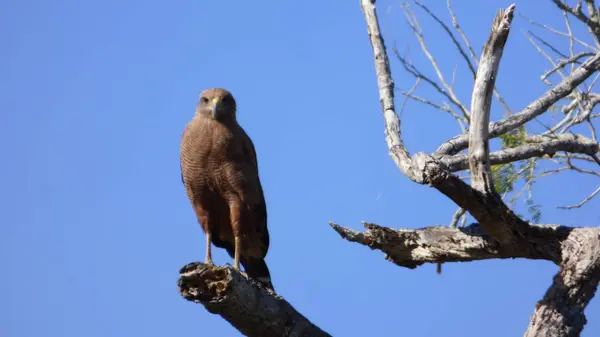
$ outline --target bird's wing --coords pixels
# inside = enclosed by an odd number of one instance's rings
[[[258,234],[265,253],[269,245],[269,238],[267,226],[267,209],[263,191],[258,172],[257,156],[255,148],[251,139],[240,126],[240,131],[237,135],[241,152],[242,160],[244,167],[242,171],[243,175],[242,179],[243,183],[238,193],[242,198],[249,213],[248,215],[252,220],[253,226],[253,230]]]
[[[245,191],[248,203],[255,208],[255,210],[266,217],[266,209],[264,197],[259,175],[256,151],[251,139],[241,127],[240,140],[242,149],[243,161],[246,166],[244,170],[244,180],[248,186]]]
[[[186,185],[183,170],[183,153],[184,141],[186,134],[187,129],[188,131],[189,125],[190,124],[186,124],[183,131],[181,136],[181,140],[180,159],[180,173],[181,181],[184,186]]]

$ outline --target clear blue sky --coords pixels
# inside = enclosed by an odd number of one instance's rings
[[[334,336],[518,336],[524,332],[535,304],[543,296],[557,268],[549,262],[524,260],[445,264],[442,276],[436,275],[433,264],[407,271],[384,260],[383,253],[343,241],[328,225],[329,220],[358,229],[362,220],[388,226],[414,228],[448,223],[455,206],[434,189],[413,183],[401,174],[387,155],[371,51],[359,1],[267,1],[262,3],[237,1],[72,1],[8,0],[0,2],[0,71],[0,149],[5,162],[0,167],[1,228],[0,243],[0,335],[9,337],[200,336],[239,336],[227,322],[179,296],[176,283],[181,265],[204,259],[204,238],[179,180],[179,141],[184,125],[192,117],[199,92],[208,87],[228,87],[238,100],[239,120],[255,142],[268,207],[271,247],[267,258],[277,290],[302,313]],[[550,67],[521,33],[531,27],[516,15],[497,84],[513,110],[518,110],[545,90],[538,76]],[[557,205],[578,202],[598,184],[594,179],[571,175],[541,181],[536,186],[536,201],[544,206],[542,222],[597,226],[598,199],[583,209],[570,212],[555,209]],[[434,150],[438,144],[459,131],[455,123],[442,113],[411,102],[403,112],[405,138],[411,152]],[[477,51],[481,48],[497,9],[510,3],[504,1],[456,3],[456,10]],[[389,47],[395,42],[403,50],[409,46],[415,62],[432,75],[408,30],[397,1],[380,1],[378,6]],[[421,16],[426,35],[446,74],[450,74],[460,59],[432,21]],[[547,2],[520,1],[516,11],[563,29],[562,15]],[[584,336],[600,336],[600,301],[596,298],[587,309],[588,323]],[[462,64],[457,72],[458,94],[468,106],[471,79]],[[414,81],[394,62],[393,69],[398,88],[408,90]],[[448,18],[443,2],[426,1],[444,18]],[[217,264],[232,262],[223,251],[214,251]],[[494,119],[502,113],[496,106]]]

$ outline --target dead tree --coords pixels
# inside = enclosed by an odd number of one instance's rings
[[[404,144],[395,100],[394,87],[388,55],[380,30],[374,0],[361,0],[374,57],[377,82],[385,126],[385,134],[390,156],[404,175],[416,183],[433,187],[453,201],[458,208],[449,226],[435,226],[419,229],[395,229],[365,223],[366,232],[359,232],[331,223],[332,228],[345,239],[384,252],[387,259],[399,266],[413,269],[426,263],[436,264],[491,259],[521,258],[553,261],[559,269],[544,297],[537,303],[525,336],[579,336],[586,323],[584,310],[596,292],[600,277],[600,227],[571,227],[555,224],[539,224],[516,215],[511,209],[507,189],[522,172],[527,172],[525,185],[528,189],[535,179],[569,170],[597,176],[599,146],[593,121],[600,115],[592,112],[600,100],[600,95],[592,92],[600,65],[600,16],[593,0],[578,0],[573,8],[560,0],[551,0],[564,15],[567,33],[529,20],[534,25],[569,39],[569,53],[564,53],[533,32],[525,33],[535,47],[553,66],[540,77],[549,87],[548,91],[517,112],[511,110],[495,86],[505,45],[510,45],[509,37],[515,9],[514,4],[498,12],[492,23],[490,33],[479,58],[462,30],[448,0],[448,9],[452,19],[452,29],[419,1],[412,1],[444,28],[462,57],[474,80],[470,107],[461,102],[428,49],[418,20],[409,4],[402,5],[408,22],[424,53],[434,68],[437,78],[428,77],[397,51],[396,56],[407,73],[416,79],[416,85],[408,91],[399,91],[404,97],[432,106],[455,117],[463,132],[445,142],[433,153],[416,152],[412,156]],[[182,268],[179,282],[180,292],[186,299],[203,304],[209,312],[220,315],[246,336],[328,336],[274,292],[267,290],[230,267],[210,267],[197,262]],[[562,118],[542,132],[531,134],[526,125],[562,103]],[[586,26],[595,42],[587,43],[573,35],[570,21],[574,18]],[[440,103],[417,95],[415,90],[420,83],[425,83],[437,90],[445,102]],[[504,119],[490,123],[491,104],[494,97],[506,111]],[[537,161],[553,162],[558,167],[535,174]],[[564,208],[580,208],[600,192],[600,186],[579,203]],[[493,151],[489,140],[502,138],[502,148]],[[589,135],[573,132],[578,125],[588,125]],[[526,162],[517,172],[502,169],[519,162]],[[471,225],[456,226],[460,222],[464,222],[468,213],[476,221]],[[558,83],[551,83],[551,77],[558,77]],[[468,176],[459,176],[465,170]],[[550,56],[548,49],[557,56]]]

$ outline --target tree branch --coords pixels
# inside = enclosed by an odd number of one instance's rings
[[[597,48],[586,43],[578,39],[571,34],[565,33],[557,30],[544,24],[537,23],[537,22],[530,19],[523,15],[519,14],[519,15],[530,23],[539,27],[544,28],[553,33],[557,35],[562,36],[569,38],[570,42],[576,42],[582,46],[591,50],[598,52],[598,48]]]
[[[505,10],[499,11],[494,20],[489,38],[485,44],[478,68],[472,96],[471,110],[471,126],[469,130],[469,166],[472,173],[472,186],[483,193],[494,193],[494,189],[489,159],[488,126],[490,117],[491,101],[500,62],[505,44],[509,34],[515,6],[513,3]]]
[[[412,162],[408,151],[404,145],[401,134],[401,123],[395,111],[394,98],[394,83],[391,77],[389,61],[385,48],[384,42],[380,32],[379,24],[375,8],[375,0],[361,0],[361,7],[366,18],[368,33],[373,50],[381,105],[383,110],[386,127],[385,131],[387,144],[390,151],[390,155],[396,164],[406,176],[412,179],[414,175],[411,169]]]
[[[232,267],[209,266],[203,263],[195,262],[184,266],[180,271],[180,278],[178,282],[180,294],[187,300],[202,304],[208,312],[219,315],[246,336],[255,337],[279,336],[294,337],[306,337],[310,336],[329,337],[331,336],[313,324],[281,297],[271,291],[264,288]]]
[[[451,0],[447,0],[447,8],[451,17],[452,21],[454,27],[461,36],[470,53],[471,58],[472,58],[476,65],[478,64],[478,60],[476,55],[466,35],[459,24],[457,17],[452,9]]]
[[[588,56],[592,56],[595,54],[591,52],[582,52],[578,54],[568,58],[560,60],[558,64],[552,69],[548,71],[540,77],[542,81],[546,79],[552,74],[557,71],[565,67],[566,65],[571,64],[577,63],[580,58]]]
[[[522,111],[499,122],[491,123],[489,127],[489,138],[495,138],[526,123],[545,112],[551,106],[561,99],[567,96],[580,84],[600,68],[600,53],[598,53],[588,59],[579,67],[557,85],[549,90],[540,97],[531,103]],[[436,156],[451,155],[458,153],[468,147],[468,135],[462,134],[446,142],[439,147],[435,154]]]
[[[428,7],[423,4],[419,1],[413,0],[415,4],[416,4],[425,10],[435,21],[439,23],[449,36],[461,55],[465,61],[474,78],[476,75],[476,70],[468,56],[454,35],[446,24],[437,17],[434,13],[430,11]]]
[[[394,49],[394,52],[397,58],[401,63],[406,71],[415,77],[418,81],[423,80],[437,90],[441,95],[445,97],[451,102],[455,105],[460,108],[455,102],[448,92],[442,88],[439,84],[421,72],[412,64],[406,58],[401,56],[397,49]],[[462,123],[468,123],[468,118],[459,116],[453,111],[449,108],[440,108],[440,110],[448,112],[458,121],[462,128]],[[417,100],[427,104],[428,103],[421,101],[423,100],[415,99]],[[404,94],[401,90],[401,94],[405,95]]]
[[[579,208],[591,200],[599,193],[600,193],[600,187],[597,188],[597,189],[593,191],[590,195],[585,198],[584,200],[577,204],[568,206],[559,206],[558,208],[564,209],[568,209]]]
[[[565,134],[560,135],[534,136],[526,138],[527,144],[494,152],[489,155],[490,164],[495,165],[500,164],[504,164],[537,157],[553,156],[558,152],[565,152],[586,154],[590,156],[596,155],[600,149],[599,144],[581,135]],[[453,172],[463,170],[468,168],[468,155],[456,155],[451,157],[446,157],[442,160],[445,165],[447,165],[449,170]]]
[[[440,68],[435,58],[428,49],[419,23],[410,6],[406,3],[403,7],[408,23],[419,42],[422,50],[432,65],[437,75],[440,82],[445,89],[451,102],[457,106],[461,111],[466,119],[469,119],[469,111],[458,98],[453,89],[446,81]]]
[[[566,5],[559,0],[552,0],[556,5],[559,8],[569,13],[574,16],[589,27],[591,29],[595,31],[599,28],[600,28],[597,22],[594,21],[587,17],[583,12],[581,6],[578,6],[574,8]]]
[[[554,278],[552,284],[541,301],[536,304],[536,309],[531,318],[529,327],[523,337],[539,337],[548,336],[575,337],[579,336],[587,321],[585,316],[584,311],[596,292],[600,278],[600,230],[596,228],[575,228],[562,243],[562,260],[559,271]]]
[[[547,291],[543,299],[537,304],[525,337],[543,337],[547,336],[578,337],[586,322],[584,310],[594,296],[600,281],[600,228],[571,228],[554,225],[534,225],[535,235],[531,237],[532,242],[539,242],[543,246],[562,246],[560,256],[554,256],[552,251],[546,256],[536,254],[532,255],[510,245],[498,244],[494,239],[486,235],[479,225],[475,224],[459,229],[442,226],[417,229],[392,229],[372,224],[364,224],[366,232],[359,232],[331,223],[332,227],[342,238],[386,253],[385,259],[399,266],[413,269],[426,263],[463,262],[492,259],[520,258],[535,259],[544,259],[548,258],[561,267],[551,286]]]
[[[380,250],[386,254],[385,259],[402,267],[413,269],[426,263],[463,262],[492,259],[521,258],[550,260],[558,265],[562,260],[554,251],[543,248],[538,252],[522,250],[515,246],[499,244],[495,239],[488,235],[482,226],[476,223],[460,228],[450,228],[446,226],[434,226],[416,229],[394,229],[373,224],[362,222],[367,231],[359,232],[333,223],[329,224],[340,236],[350,242],[358,243],[374,250]],[[531,236],[532,242],[551,242],[548,246],[557,245],[567,238],[572,228],[556,225],[535,225]]]
[[[426,263],[461,262],[490,259],[511,258],[522,257],[509,250],[505,249],[489,236],[485,234],[483,230],[477,223],[460,229],[443,226],[417,229],[393,229],[369,223],[362,223],[367,230],[361,233],[333,223],[329,223],[340,236],[348,241],[361,244],[375,250],[379,250],[387,254],[385,259],[399,266],[413,269]]]
[[[402,141],[400,131],[400,122],[394,110],[393,93],[393,84],[385,47],[381,37],[373,0],[362,0],[361,5],[364,11],[374,55],[379,89],[386,127],[386,140],[393,160],[406,176],[417,183],[431,185],[455,202],[459,206],[469,212],[485,229],[492,236],[501,243],[508,243],[521,242],[521,249],[535,251],[535,247],[529,245],[526,238],[529,225],[517,216],[505,205],[497,194],[484,194],[467,185],[459,178],[450,173],[442,162],[426,153],[418,152],[411,158]],[[554,251],[558,253],[558,247],[554,247]]]
[[[435,157],[419,151],[411,158],[402,142],[400,131],[400,122],[394,110],[393,95],[393,84],[385,47],[379,32],[374,0],[362,0],[361,5],[366,18],[374,54],[381,102],[386,124],[386,138],[392,157],[401,170],[413,181],[434,187],[472,215],[481,225],[486,234],[475,226],[468,227],[472,232],[449,228],[430,228],[414,230],[393,230],[373,225],[367,225],[367,232],[361,233],[332,224],[333,228],[344,238],[386,252],[388,259],[402,266],[413,268],[427,262],[471,261],[480,258],[524,257],[530,259],[547,259],[560,266],[560,271],[544,299],[536,306],[526,337],[559,336],[577,337],[586,322],[583,311],[595,293],[600,277],[600,228],[569,228],[561,226],[549,226],[531,225],[513,213],[496,193],[487,193],[486,189],[474,189],[448,170],[446,165],[438,158],[446,154],[454,155],[469,146],[469,135],[461,135],[443,145]],[[479,166],[489,160],[485,147],[489,138],[496,137],[520,126],[546,111],[550,106],[569,94],[581,83],[600,67],[600,52],[587,60],[569,76],[521,112],[491,126],[487,135],[491,94],[502,48],[506,40],[500,33],[494,41],[495,30],[493,29],[480,63],[478,93],[474,93],[473,115],[481,115],[477,125],[481,132],[470,135],[476,151],[481,150],[483,142],[484,156],[469,154],[477,160]],[[494,27],[507,29],[510,22],[504,15],[512,11],[513,6],[496,17]]]
[[[476,70],[464,49],[462,47],[459,42],[450,29],[444,22],[440,19],[426,6],[417,0],[413,0],[416,4],[426,11],[435,21],[439,23],[449,36],[452,41],[465,61],[469,69],[472,74],[474,79],[476,78]],[[453,21],[454,27],[463,35],[463,39],[466,43],[470,49],[470,45],[468,40],[460,28],[457,19],[452,10],[450,0],[448,0],[447,5]],[[498,90],[494,87],[494,93],[500,103],[504,109],[506,113],[510,114],[510,110]],[[478,61],[474,56],[476,64]],[[474,54],[471,49],[472,56]]]

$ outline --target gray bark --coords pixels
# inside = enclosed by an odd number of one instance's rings
[[[324,332],[296,310],[280,296],[274,292],[263,287],[232,267],[209,266],[203,263],[198,262],[188,264],[181,269],[178,283],[180,294],[187,300],[202,304],[208,312],[219,315],[246,336],[255,337],[331,337],[328,333]]]
[[[572,337],[579,336],[587,322],[584,311],[596,292],[600,278],[600,230],[596,228],[582,228],[580,229],[573,229],[566,239],[561,242],[563,248],[561,252],[562,258],[559,271],[554,277],[552,285],[547,291],[543,299],[536,304],[536,309],[530,320],[530,324],[524,336],[529,337],[565,336]]]
[[[536,157],[543,157],[547,156],[552,157],[559,152],[579,153],[588,155],[593,159],[600,149],[599,144],[584,136],[571,134],[561,134],[559,135],[533,136],[525,139],[526,144],[516,147],[490,153],[489,160],[492,165],[509,163]],[[468,168],[468,155],[456,155],[449,157],[445,157],[442,161],[448,168],[452,172],[463,170]]]
[[[488,129],[493,91],[504,47],[508,37],[513,16],[515,5],[513,4],[505,11],[501,11],[495,16],[490,35],[484,46],[482,55],[478,67],[472,95],[471,112],[471,126],[469,130],[469,165],[472,175],[472,187],[483,193],[495,193],[492,178],[489,156]]]
[[[571,93],[576,87],[587,79],[600,68],[600,53],[596,53],[595,56],[588,59],[571,74],[555,86],[518,113],[513,115],[502,121],[489,124],[489,138],[494,138],[513,130],[537,117],[545,112],[554,104]],[[468,147],[468,135],[459,135],[441,145],[436,152],[436,157],[441,157],[444,155],[453,155],[460,152]]]
[[[500,244],[487,234],[479,224],[473,224],[464,228],[456,229],[443,226],[417,229],[393,229],[372,224],[365,224],[366,232],[359,232],[334,224],[330,225],[345,239],[385,253],[385,259],[399,266],[413,269],[426,263],[463,262],[492,259],[522,258],[550,260],[559,266],[559,271],[555,276],[543,299],[537,303],[524,337],[540,337],[579,336],[587,321],[583,311],[594,296],[600,281],[600,228],[573,228],[556,225],[532,225],[529,239],[531,245],[540,246],[535,250],[524,250],[517,244]]]
[[[332,223],[333,228],[344,239],[384,252],[387,259],[399,266],[413,269],[426,263],[462,262],[491,259],[519,258],[548,260],[559,266],[559,270],[545,296],[536,306],[524,337],[557,336],[578,337],[586,322],[584,310],[593,297],[600,281],[600,228],[573,228],[557,225],[533,225],[514,214],[493,189],[489,166],[542,156],[552,156],[560,151],[585,154],[597,162],[598,142],[578,135],[556,134],[528,137],[522,146],[489,153],[489,140],[521,126],[542,114],[556,102],[572,93],[574,89],[600,68],[600,53],[594,54],[556,86],[519,112],[499,122],[489,123],[491,100],[503,50],[506,43],[515,5],[499,12],[494,21],[480,60],[476,60],[477,68],[470,113],[471,127],[468,134],[462,134],[443,144],[432,154],[419,152],[411,156],[402,139],[401,122],[395,110],[393,81],[386,49],[380,30],[374,0],[360,0],[373,53],[381,106],[385,123],[386,142],[392,158],[403,174],[416,183],[432,186],[456,203],[463,212],[469,212],[478,223],[460,229],[444,227],[430,227],[418,229],[393,229],[365,223],[366,231],[361,233]],[[280,296],[231,267],[210,266],[197,262],[185,266],[180,270],[179,291],[185,299],[203,305],[207,311],[220,316],[246,336],[330,336],[297,311]],[[569,12],[596,29],[600,19],[598,15],[587,17],[577,8],[571,8]],[[452,173],[468,168],[473,172],[473,185],[469,185]],[[466,156],[458,154],[465,149],[470,150]]]
[[[567,96],[581,83],[600,68],[600,53],[595,54],[559,84],[520,112],[498,123],[488,123],[491,97],[502,51],[507,38],[514,5],[497,15],[480,61],[473,95],[470,134],[459,136],[441,146],[433,156],[420,152],[411,157],[403,144],[398,116],[394,110],[392,78],[384,43],[379,31],[374,0],[362,0],[361,5],[364,12],[375,59],[377,79],[386,128],[386,140],[392,157],[402,172],[413,181],[434,187],[472,215],[479,223],[464,230],[436,227],[414,230],[395,230],[370,224],[364,234],[333,224],[333,228],[344,238],[385,252],[387,259],[401,266],[413,268],[427,262],[436,263],[466,261],[494,258],[514,258],[543,259],[552,261],[561,268],[543,300],[538,303],[525,336],[579,336],[586,322],[583,311],[595,293],[600,279],[600,228],[571,228],[560,226],[532,225],[512,212],[493,189],[489,167],[490,163],[488,139],[499,136],[524,124],[541,114],[560,99]],[[549,155],[559,148],[568,148],[595,156],[599,146],[575,136],[566,136],[562,138],[547,138],[533,137],[530,142],[547,143],[551,145],[529,144],[495,154],[495,160],[501,161],[518,156],[533,156],[545,151]],[[468,147],[469,151],[468,159],[475,183],[471,187],[448,170],[466,161],[464,156],[452,157]]]

